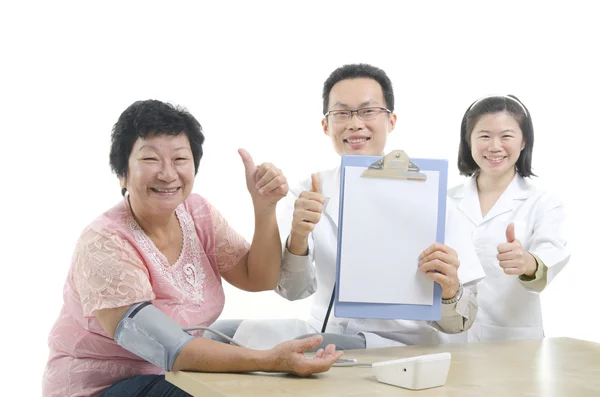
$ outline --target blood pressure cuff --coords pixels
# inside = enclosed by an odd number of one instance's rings
[[[124,315],[118,324],[114,336],[115,342],[126,350],[167,371],[172,370],[175,361],[182,348],[195,337],[184,331],[180,325],[149,302],[143,302],[132,305]]]

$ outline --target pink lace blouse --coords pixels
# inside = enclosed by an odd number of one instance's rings
[[[64,305],[48,339],[50,352],[43,380],[43,397],[96,396],[117,381],[141,374],[160,374],[164,371],[127,351],[115,343],[103,330],[93,314],[95,310],[121,307],[144,301],[152,301],[154,305],[183,326],[210,325],[219,317],[224,305],[224,295],[220,275],[238,265],[248,253],[249,244],[231,228],[215,208],[199,195],[193,194],[175,210],[183,233],[183,244],[181,254],[175,264],[171,265],[135,221],[125,200],[93,221],[83,232],[78,241],[63,292]]]

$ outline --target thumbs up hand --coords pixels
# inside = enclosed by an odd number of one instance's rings
[[[506,232],[506,242],[497,246],[498,253],[497,258],[499,262],[499,266],[504,270],[505,274],[510,275],[526,275],[532,278],[537,270],[537,263],[535,259],[530,253],[525,251],[520,241],[515,237],[515,227],[514,223],[510,223],[507,227]]]
[[[325,198],[321,193],[321,181],[318,174],[311,174],[311,191],[303,191],[295,202],[290,236],[288,240],[288,249],[292,254],[299,255],[306,255],[308,248],[308,236],[314,229],[321,217],[323,210],[323,206],[325,202]]]
[[[289,189],[286,178],[281,171],[271,163],[263,163],[257,166],[254,162],[250,154],[244,149],[239,149],[239,153],[245,168],[246,179],[247,187],[255,205],[264,206],[274,206],[279,200],[287,195]]]

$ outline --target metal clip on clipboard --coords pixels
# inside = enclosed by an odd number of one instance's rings
[[[393,150],[382,158],[373,163],[362,173],[362,177],[375,178],[387,178],[409,180],[419,180],[423,181],[427,180],[427,175],[423,173],[420,173],[420,168],[412,162],[410,160],[409,156],[402,150]]]

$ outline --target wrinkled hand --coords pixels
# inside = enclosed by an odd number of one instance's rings
[[[438,243],[434,243],[421,253],[419,257],[419,270],[425,272],[430,279],[441,285],[442,289],[442,299],[452,299],[457,293],[459,288],[458,269],[460,265],[457,252],[451,248],[443,244]]]
[[[315,373],[326,372],[343,355],[343,351],[335,351],[335,345],[331,344],[324,349],[319,349],[316,353],[314,358],[304,356],[304,352],[312,349],[319,345],[322,341],[322,335],[316,335],[309,338],[284,342],[276,346],[269,352],[272,363],[271,370],[277,372],[284,372],[294,374],[300,376],[307,376]]]
[[[537,270],[537,263],[535,259],[530,253],[525,251],[520,241],[515,237],[514,223],[510,223],[506,230],[506,240],[508,241],[497,246],[498,253],[497,258],[499,262],[499,266],[504,270],[505,274],[510,275],[524,275],[532,277]]]
[[[276,204],[279,200],[287,195],[289,189],[286,178],[281,171],[271,163],[263,163],[257,166],[248,152],[243,149],[239,149],[239,153],[244,165],[245,169],[247,187],[255,205],[263,205],[267,206]]]

